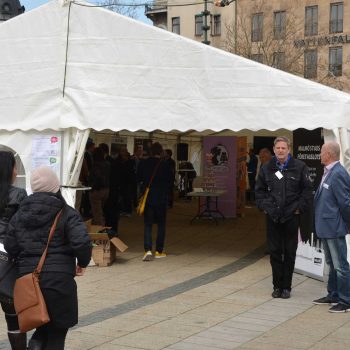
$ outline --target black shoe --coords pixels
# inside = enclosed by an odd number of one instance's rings
[[[274,288],[274,289],[271,295],[273,298],[280,298],[282,293],[281,294],[281,289],[279,288]]]
[[[281,298],[283,299],[287,299],[291,297],[291,292],[287,289],[283,289],[281,294]]]
[[[27,347],[27,340],[26,333],[8,333],[8,338],[11,345],[11,349],[14,350],[25,350]]]
[[[338,303],[327,296],[326,297],[318,298],[320,299],[313,300],[313,304],[318,305],[337,305]]]
[[[342,303],[339,303],[331,307],[328,311],[332,313],[340,313],[349,312],[350,310],[350,305],[346,305]]]

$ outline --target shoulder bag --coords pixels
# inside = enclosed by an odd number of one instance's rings
[[[39,281],[41,271],[47,255],[48,247],[56,228],[57,222],[61,214],[63,209],[61,209],[56,216],[50,231],[46,247],[34,272],[24,275],[16,280],[14,288],[14,306],[18,317],[19,327],[22,333],[27,332],[33,329],[41,326],[49,322],[50,320],[44,298],[40,288]]]
[[[155,167],[151,177],[148,185],[145,190],[143,194],[140,198],[136,211],[138,215],[142,216],[144,213],[144,211],[147,199],[150,189],[150,187],[153,181],[155,175],[157,171],[161,161],[160,159],[159,161]]]

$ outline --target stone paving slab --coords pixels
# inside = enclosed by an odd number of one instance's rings
[[[350,350],[350,314],[335,315],[328,313],[326,306],[314,306],[310,301],[325,294],[325,284],[297,274],[293,276],[292,299],[284,300],[271,298],[271,268],[267,256],[251,254],[265,243],[264,217],[256,212],[247,212],[246,219],[228,219],[218,225],[199,222],[189,226],[189,221],[197,206],[186,203],[175,203],[175,211],[169,211],[169,228],[167,234],[167,258],[147,263],[141,261],[143,247],[142,238],[142,218],[121,218],[121,238],[130,246],[127,252],[118,255],[116,264],[106,268],[89,267],[86,276],[77,279],[80,315],[79,324],[67,334],[66,350],[153,350],[160,349],[183,350],[205,350],[240,349],[250,350],[343,349]],[[8,350],[4,320],[0,318],[0,349]]]

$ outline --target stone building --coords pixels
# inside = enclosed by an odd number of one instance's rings
[[[210,13],[208,17],[208,41],[214,46],[280,69],[346,91],[350,91],[350,0],[339,1],[332,0],[245,0],[225,1],[220,3],[227,6],[218,7],[208,3],[208,9]],[[146,9],[146,15],[158,26],[198,41],[204,41],[203,32],[203,4],[197,5],[188,5],[192,3],[185,0],[172,0],[164,1],[158,0],[152,9]],[[162,7],[161,16],[155,12],[157,4]]]
[[[212,3],[206,2],[199,2],[197,5],[196,2],[185,0],[157,0],[151,5],[146,6],[145,13],[148,18],[152,20],[154,25],[200,42],[205,41],[211,45],[220,48],[225,49],[225,42],[228,37],[228,32],[226,26],[232,26],[235,22],[235,7],[234,2],[231,6],[220,7],[216,6]]]
[[[0,0],[0,22],[5,21],[20,14],[24,13],[25,9],[21,4],[19,0]]]

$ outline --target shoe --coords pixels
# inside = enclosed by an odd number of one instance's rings
[[[331,307],[328,311],[332,313],[340,313],[349,312],[350,310],[350,305],[346,305],[342,303],[339,303]]]
[[[291,292],[287,289],[283,289],[281,294],[281,298],[283,299],[287,299],[291,297]]]
[[[164,258],[168,255],[165,254],[167,253],[161,252],[156,251],[155,254],[155,258],[159,259],[160,258]]]
[[[144,254],[143,259],[141,260],[145,261],[149,261],[153,260],[153,255],[151,251],[146,251]]]
[[[320,299],[313,300],[313,304],[318,305],[337,305],[337,302],[332,301],[327,295],[326,297],[318,298]]]
[[[274,289],[271,295],[273,298],[280,298],[281,296],[281,289],[279,288],[274,288]]]

